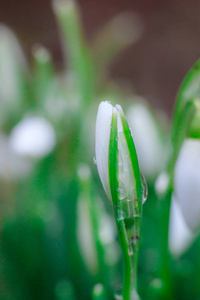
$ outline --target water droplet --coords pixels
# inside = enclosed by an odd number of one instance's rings
[[[144,204],[147,198],[148,193],[148,189],[146,181],[142,174],[141,173],[142,185],[142,204]]]
[[[97,162],[96,157],[93,157],[93,162],[96,166],[97,164]]]
[[[118,221],[123,220],[124,219],[123,212],[124,211],[118,210]]]
[[[139,217],[140,215],[140,211],[139,206],[136,206],[135,204],[134,209],[134,217]]]
[[[126,198],[127,194],[126,187],[122,181],[120,181],[119,184],[118,193],[119,191],[119,199],[122,200]]]
[[[133,247],[132,242],[129,246],[128,251],[129,251],[129,255],[133,255],[134,254],[133,249]]]

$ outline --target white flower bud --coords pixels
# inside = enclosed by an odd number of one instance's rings
[[[112,177],[110,165],[115,168],[115,165],[113,166],[111,161],[116,154],[116,174],[117,178],[116,181],[117,190],[114,190],[117,194],[118,199],[121,200],[122,211],[125,207],[125,216],[123,212],[119,218],[131,217],[134,212],[132,211],[132,207],[134,207],[134,201],[142,202],[142,183],[135,149],[132,137],[122,110],[120,106],[113,107],[109,102],[102,102],[99,107],[96,124],[96,142],[95,146],[96,154],[96,161],[99,175],[108,198],[114,202],[111,184],[112,179],[115,181]],[[110,135],[113,130],[114,136]]]
[[[186,222],[190,229],[194,231],[199,229],[200,225],[200,140],[196,139],[186,139],[180,151],[180,153],[176,163],[174,177],[174,184],[175,196],[179,204],[184,218]]]

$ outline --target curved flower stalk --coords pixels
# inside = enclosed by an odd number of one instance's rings
[[[191,69],[188,73],[184,79],[182,84],[179,90],[179,92],[177,96],[176,107],[175,107],[173,124],[172,133],[172,140],[175,144],[177,128],[179,127],[180,123],[180,117],[183,113],[185,107],[186,107],[187,103],[192,101],[200,96],[199,92],[200,72],[200,58]],[[198,98],[198,103],[199,101],[199,99]]]
[[[131,133],[123,112],[121,106],[117,105],[114,107],[108,102],[102,102],[99,107],[96,124],[96,142],[95,146],[96,154],[96,159],[99,175],[108,198],[112,201],[114,213],[120,240],[124,256],[124,273],[123,296],[123,300],[137,299],[137,267],[138,253],[140,234],[140,220],[142,212],[142,206],[144,199],[144,190],[143,181],[140,174],[139,166],[135,148]]]
[[[200,135],[200,128],[199,124],[200,114],[200,96],[199,92],[200,76],[200,58],[191,69],[188,73],[184,79],[179,91],[174,112],[172,131],[172,140],[173,152],[169,169],[170,176],[173,182],[173,170],[180,150],[185,138],[189,137],[187,136],[198,138]]]

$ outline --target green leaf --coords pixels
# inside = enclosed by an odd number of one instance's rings
[[[81,97],[83,101],[83,104],[91,102],[94,91],[95,84],[94,79],[94,69],[92,57],[85,40],[81,25],[78,6],[74,0],[54,0],[53,4],[53,8],[58,20],[59,26],[60,26],[63,40],[64,54],[68,53],[69,63]]]

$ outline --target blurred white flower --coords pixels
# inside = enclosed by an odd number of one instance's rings
[[[194,231],[199,230],[200,226],[200,140],[196,139],[191,139],[187,138],[184,142],[180,151],[179,156],[176,163],[174,175],[174,186],[175,196],[179,204],[184,218],[186,222],[190,229]]]
[[[141,103],[136,103],[129,108],[127,112],[127,119],[131,129],[137,152],[140,166],[142,172],[147,180],[153,180],[164,168],[166,160],[166,144],[164,147],[162,139],[160,135],[159,130],[154,117],[149,109],[145,104]]]
[[[27,76],[28,70],[22,50],[19,43],[17,39],[11,30],[9,30],[6,26],[0,25],[0,96],[1,114],[0,112],[1,118],[0,123],[4,123],[3,122],[11,112],[16,115],[17,112],[21,109],[20,104],[22,101],[23,90],[22,81],[24,80],[24,76]]]
[[[160,173],[160,174],[156,180],[155,185],[155,189],[158,195],[163,196],[166,191],[168,187],[169,183],[169,175],[165,172],[164,172]]]
[[[196,236],[190,229],[186,223],[181,211],[180,206],[176,199],[175,199],[173,195],[172,199],[170,211],[169,233],[169,248],[171,252],[174,256],[179,256],[185,252],[187,250],[194,240]]]
[[[8,180],[13,180],[22,178],[27,175],[30,171],[32,166],[31,162],[28,161],[23,159],[23,158],[18,156],[10,147],[8,138],[4,135],[0,133],[0,177],[5,179]]]
[[[42,157],[46,155],[52,151],[55,146],[56,142],[56,135],[54,129],[50,123],[45,119],[41,117],[31,116],[27,116],[14,127],[10,135],[9,140],[10,145],[11,149],[17,153],[18,155],[30,157]]]

